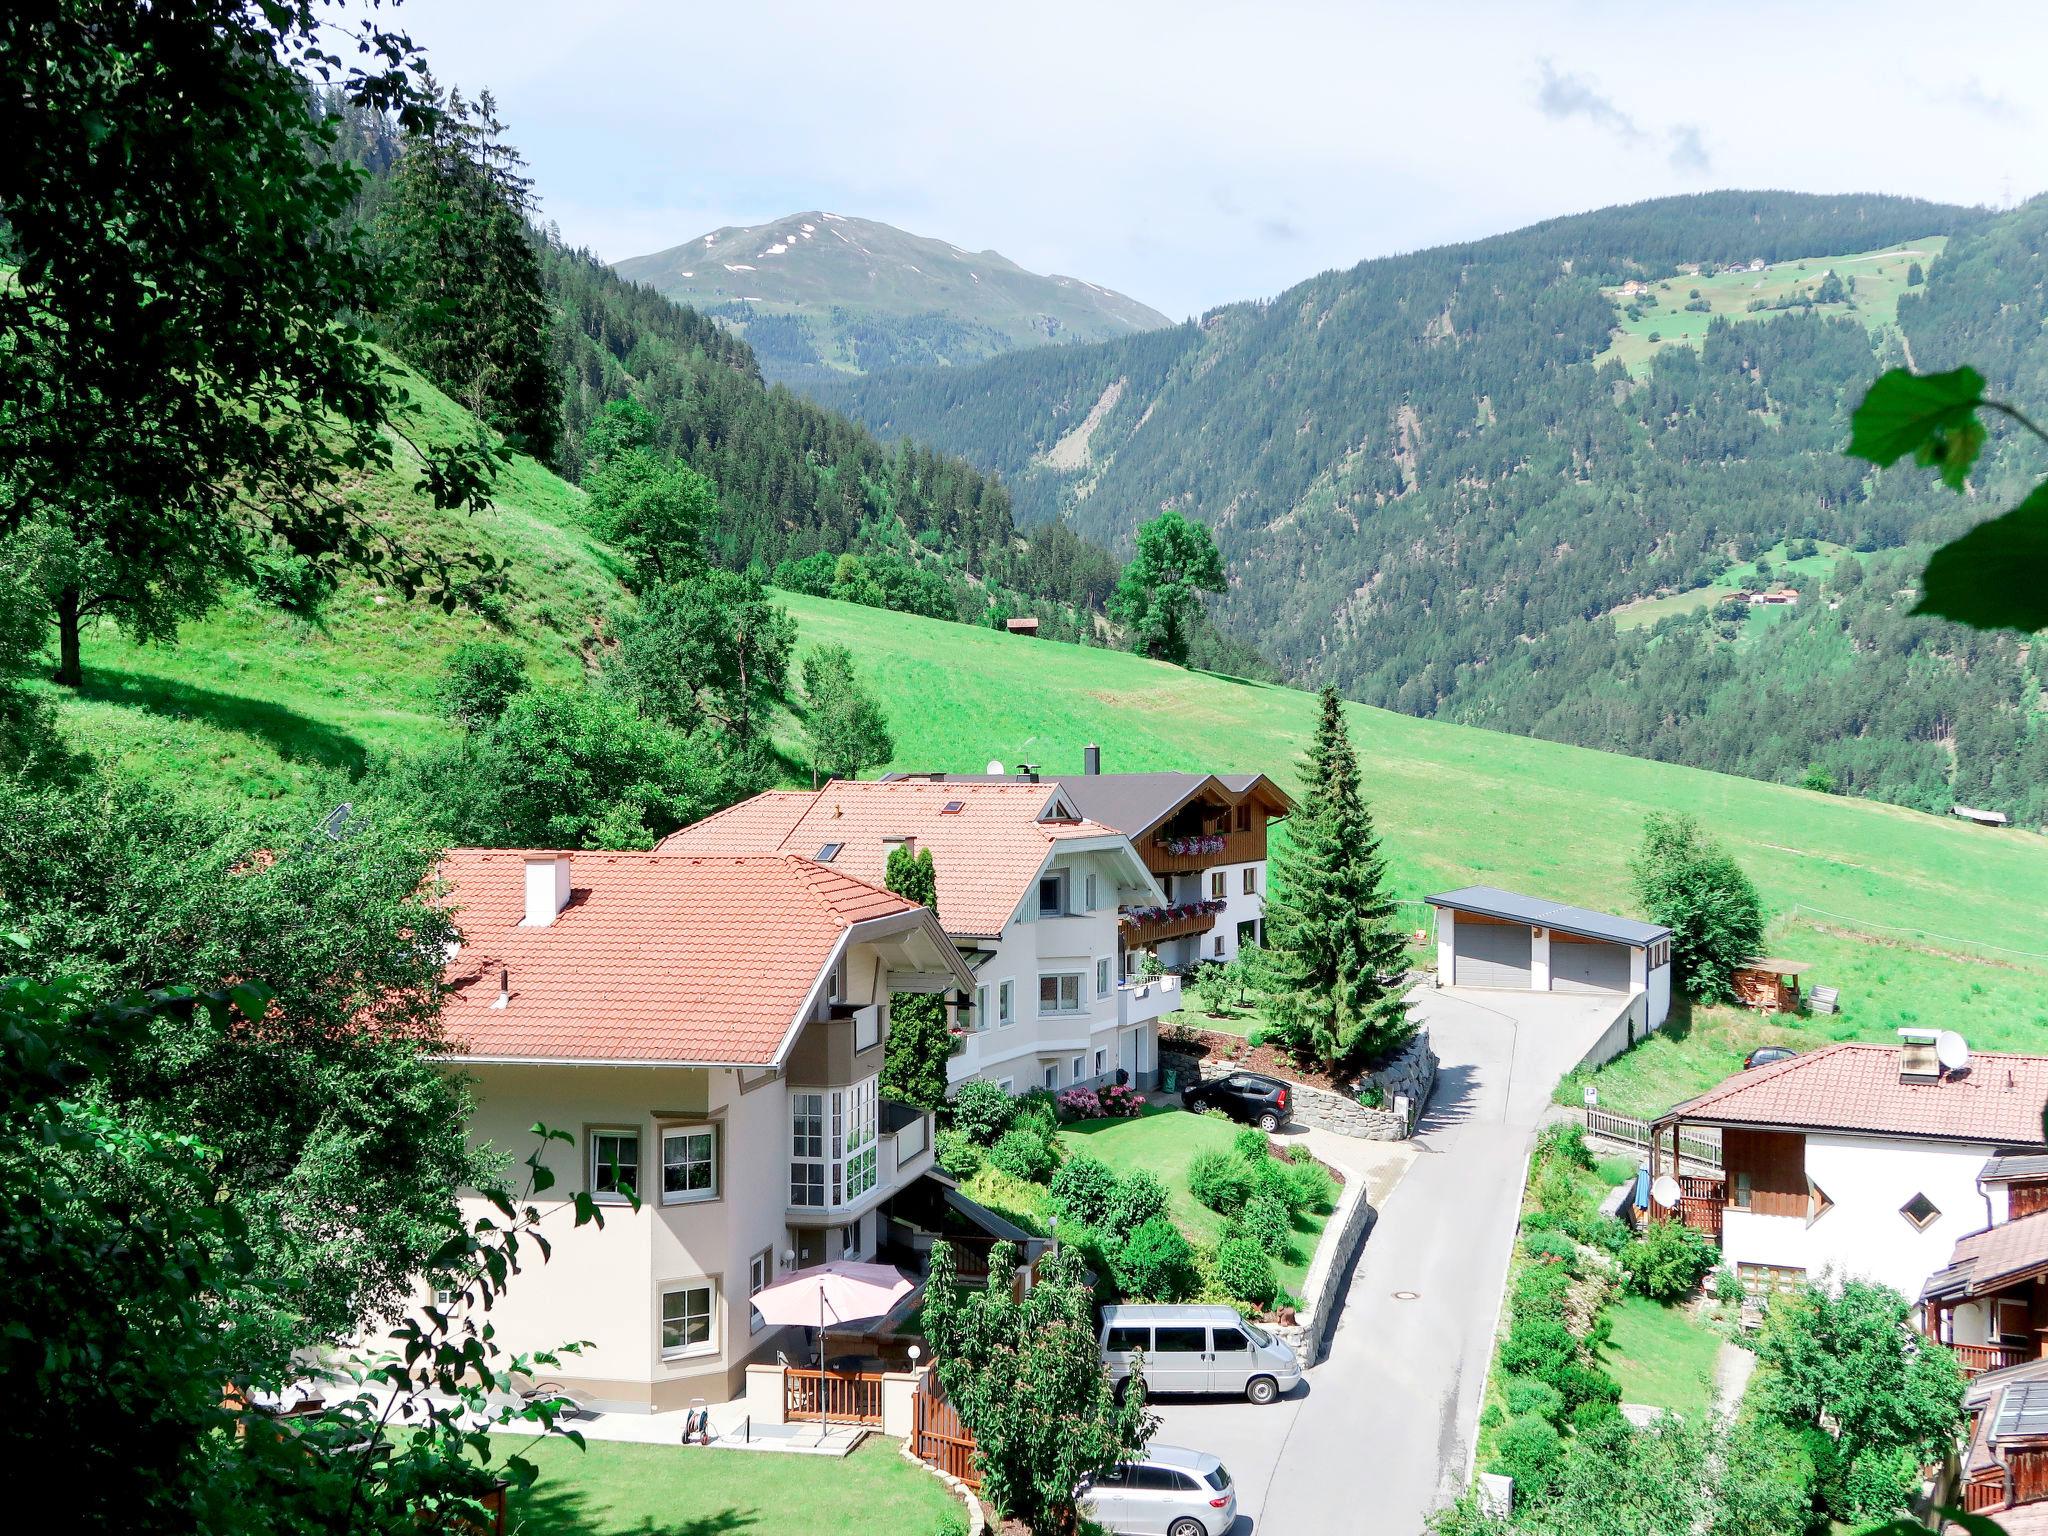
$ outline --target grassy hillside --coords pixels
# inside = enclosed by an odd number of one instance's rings
[[[1983,1048],[2048,1048],[2048,951],[2038,915],[2048,901],[2048,841],[2037,834],[1988,832],[1922,813],[1354,706],[1351,714],[1368,786],[1399,893],[1410,900],[1459,883],[1491,882],[1607,909],[1629,909],[1626,864],[1649,810],[1694,812],[1736,851],[1773,910],[1772,950],[1815,962],[1813,981],[1841,987],[1844,1014],[1812,1022],[1815,1033],[1872,1036],[1912,1022],[1958,1028]],[[1100,744],[1108,771],[1190,768],[1270,771],[1290,786],[1312,725],[1312,698],[1292,689],[1188,672],[1121,653],[1076,649],[810,599],[789,599],[806,641],[850,644],[883,697],[899,746],[898,768],[980,770],[991,757],[1073,772],[1087,742]],[[1424,925],[1426,908],[1407,908]]]

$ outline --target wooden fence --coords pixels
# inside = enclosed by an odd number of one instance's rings
[[[1651,1142],[1651,1126],[1646,1122],[1595,1107],[1587,1107],[1583,1110],[1585,1130],[1588,1134],[1634,1147],[1646,1153]],[[1722,1144],[1718,1130],[1700,1129],[1680,1131],[1681,1160],[1716,1169],[1723,1167]]]
[[[980,1479],[972,1461],[976,1442],[951,1405],[935,1395],[930,1386],[932,1378],[928,1375],[920,1382],[914,1397],[912,1451],[921,1461],[979,1491]]]
[[[790,1422],[829,1419],[832,1423],[880,1426],[883,1421],[882,1400],[883,1376],[874,1374],[789,1367],[784,1370],[784,1418]]]
[[[1955,1355],[1966,1377],[1973,1377],[1986,1371],[1996,1370],[2024,1363],[2032,1358],[2026,1348],[2017,1346],[1969,1344],[1954,1343],[1948,1346]]]

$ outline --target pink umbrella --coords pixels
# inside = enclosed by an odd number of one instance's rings
[[[798,1270],[753,1296],[752,1305],[770,1325],[810,1326],[814,1321],[819,1330],[819,1368],[822,1374],[826,1361],[825,1332],[829,1321],[848,1323],[882,1317],[914,1289],[914,1282],[890,1265],[837,1261]],[[821,1380],[819,1401],[822,1414],[825,1399]],[[829,1418],[820,1421],[829,1432]]]

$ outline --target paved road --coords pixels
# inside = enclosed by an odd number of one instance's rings
[[[1464,1479],[1513,1231],[1528,1146],[1557,1079],[1578,1061],[1618,1011],[1614,1000],[1562,995],[1447,991],[1421,993],[1421,1010],[1442,1065],[1437,1088],[1416,1139],[1420,1154],[1386,1201],[1357,1263],[1327,1359],[1283,1402],[1263,1409],[1219,1400],[1173,1400],[1162,1405],[1160,1441],[1216,1452],[1237,1478],[1241,1513],[1234,1536],[1416,1536],[1432,1509],[1454,1496]]]

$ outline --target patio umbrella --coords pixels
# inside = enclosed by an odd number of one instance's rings
[[[822,1433],[830,1432],[823,1376],[826,1363],[826,1329],[832,1321],[843,1324],[883,1317],[915,1287],[913,1281],[891,1265],[836,1261],[799,1270],[764,1288],[752,1298],[752,1305],[770,1325],[810,1326],[814,1320],[819,1330],[819,1399]]]

